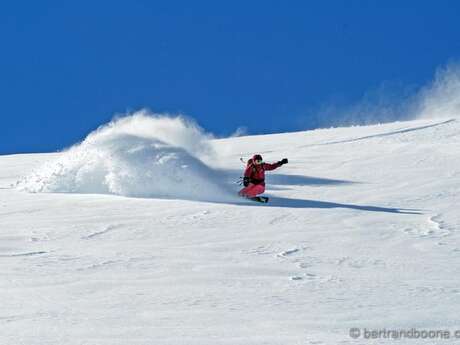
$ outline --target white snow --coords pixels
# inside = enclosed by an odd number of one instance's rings
[[[367,126],[213,140],[192,123],[178,119],[151,118],[141,113],[136,119],[122,119],[93,133],[86,140],[62,153],[0,156],[0,274],[1,325],[0,344],[293,344],[392,344],[392,339],[354,339],[349,336],[349,328],[459,330],[457,318],[460,304],[460,214],[457,209],[460,201],[460,122],[456,119],[431,119]],[[267,193],[272,198],[266,206],[233,198],[238,186],[230,183],[242,175],[239,157],[261,152],[267,162],[289,157],[289,164],[267,174]],[[456,343],[456,339],[400,339],[397,344],[433,344]]]
[[[92,133],[81,143],[64,152],[59,158],[46,164],[18,182],[17,187],[22,190],[33,192],[107,193],[127,196],[144,197],[182,198],[196,200],[230,200],[231,193],[221,186],[216,172],[205,165],[199,158],[209,159],[212,155],[209,139],[194,123],[179,117],[174,118],[148,115],[144,110],[131,116],[118,119],[100,128]]]

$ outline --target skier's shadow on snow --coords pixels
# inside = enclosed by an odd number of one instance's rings
[[[392,208],[375,206],[365,205],[360,205],[340,203],[322,201],[302,199],[298,199],[278,197],[271,197],[269,203],[263,205],[266,207],[275,207],[298,208],[313,208],[322,209],[341,208],[345,208],[363,211],[378,212],[392,213],[403,214],[421,214],[419,210],[413,209],[408,209]]]
[[[420,214],[420,210],[412,209],[391,208],[367,205],[360,205],[340,203],[312,200],[277,197],[273,197],[269,195],[270,201],[266,204],[262,204],[250,202],[250,205],[256,206],[273,207],[323,209],[342,208],[373,212],[380,212],[402,214]],[[353,181],[323,178],[300,175],[292,175],[276,173],[267,174],[266,179],[270,190],[282,190],[284,186],[310,186],[333,185],[343,185],[361,183]],[[229,182],[236,176],[242,175],[240,170],[228,170],[220,172],[226,175]]]
[[[272,190],[277,190],[284,189],[279,186],[305,186],[336,185],[340,185],[353,184],[358,182],[344,180],[332,179],[309,176],[299,175],[283,174],[276,172],[274,173],[266,174],[266,181]],[[226,170],[224,171],[220,171],[221,174],[225,175],[226,179],[231,183],[235,180],[235,176],[242,176],[242,170]]]

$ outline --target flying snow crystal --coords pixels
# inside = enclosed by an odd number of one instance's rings
[[[213,200],[220,199],[228,194],[220,184],[219,175],[203,162],[212,152],[208,142],[211,137],[192,121],[179,116],[173,117],[151,114],[144,110],[135,113],[130,116],[119,118],[99,128],[87,136],[85,140],[64,152],[58,159],[43,166],[18,182],[17,188],[32,192],[106,193],[126,196],[147,197],[180,198],[199,200]]]

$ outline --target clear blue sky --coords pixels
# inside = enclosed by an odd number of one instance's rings
[[[423,85],[431,78],[436,67],[460,56],[460,1],[454,1],[223,1],[84,1],[18,1],[3,1],[0,5],[0,89],[2,134],[0,138],[0,153],[55,151],[82,139],[88,132],[111,118],[113,114],[146,107],[161,112],[183,112],[196,119],[202,127],[218,135],[227,135],[240,126],[247,126],[251,134],[315,128],[316,122],[308,119],[317,109],[335,99],[352,103],[358,101],[364,93],[387,81],[411,85]]]

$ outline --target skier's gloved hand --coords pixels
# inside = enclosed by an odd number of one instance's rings
[[[280,165],[280,166],[288,163],[288,159],[287,158],[283,158],[282,160],[277,163]]]
[[[250,178],[248,177],[244,177],[243,180],[243,184],[246,188],[250,183]]]

